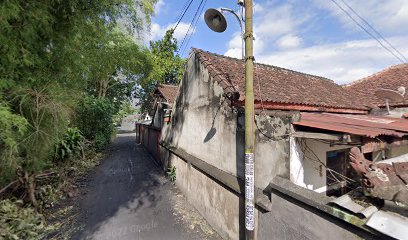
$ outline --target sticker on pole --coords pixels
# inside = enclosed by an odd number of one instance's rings
[[[253,201],[254,197],[254,176],[246,175],[245,178],[245,198],[250,201]]]
[[[245,156],[245,197],[247,200],[252,202],[254,198],[254,154],[252,153],[246,153]]]
[[[254,229],[254,206],[251,202],[247,202],[245,206],[245,212],[246,210],[245,219],[245,225],[247,230],[253,231]]]

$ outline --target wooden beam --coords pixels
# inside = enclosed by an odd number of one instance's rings
[[[319,133],[309,132],[297,131],[291,134],[293,137],[300,138],[317,139],[335,141],[342,141],[346,139],[345,135],[341,134],[335,134]]]

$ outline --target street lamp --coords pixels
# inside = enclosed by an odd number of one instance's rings
[[[243,60],[245,58],[244,49],[245,43],[243,27],[242,21],[241,19],[236,12],[231,9],[227,8],[220,8],[220,12],[216,9],[211,8],[206,11],[206,12],[204,17],[207,25],[210,29],[216,32],[223,32],[225,31],[227,27],[227,23],[225,18],[223,14],[223,12],[229,12],[233,14],[236,18],[238,21],[240,27],[241,33],[240,31],[241,36],[242,58]]]
[[[245,62],[245,212],[245,227],[246,239],[255,239],[255,206],[254,195],[255,169],[254,160],[255,145],[254,112],[254,91],[253,84],[254,72],[253,39],[253,0],[238,0],[238,5],[245,8],[245,32],[242,31],[242,22],[236,13],[229,9],[221,9],[221,11],[227,11],[233,13],[237,18],[240,24],[243,42],[245,42],[245,55],[243,52],[242,56]],[[209,28],[217,32],[224,32],[227,27],[227,23],[222,13],[215,9],[208,9],[205,14],[205,21]]]

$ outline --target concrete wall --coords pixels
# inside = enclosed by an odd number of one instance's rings
[[[222,87],[210,77],[208,71],[192,56],[188,61],[186,73],[180,87],[179,95],[173,108],[171,123],[163,127],[161,140],[168,145],[178,148],[210,164],[215,167],[240,178],[244,178],[244,116],[240,109],[234,109],[224,95]],[[180,159],[174,159],[173,155],[170,162],[177,167],[177,178],[176,183],[187,197],[217,231],[222,235],[236,240],[239,235],[239,216],[241,209],[238,203],[238,198],[229,190],[215,183],[209,183],[205,176],[199,174],[191,168],[184,166]],[[266,188],[275,175],[289,178],[289,137],[282,138],[278,136],[288,133],[290,126],[290,120],[282,117],[276,117],[256,116],[259,130],[256,131],[256,150],[255,154],[256,168],[256,174],[255,185],[261,189]],[[161,149],[162,162],[167,163],[169,154],[166,150]],[[221,198],[216,201],[211,199],[217,196]]]
[[[386,157],[387,159],[397,157],[408,153],[408,146],[394,146],[396,147],[392,147],[386,150]]]
[[[390,112],[389,114],[386,108],[376,108],[371,110],[370,114],[376,115],[379,116],[389,116],[399,118],[401,118],[403,115],[404,114],[408,112],[408,107],[400,107],[398,108],[390,107]]]
[[[170,159],[172,165],[176,167],[176,174],[177,178],[176,183],[177,187],[183,192],[189,202],[192,203],[202,216],[204,216],[211,225],[220,235],[223,239],[243,239],[244,235],[243,229],[239,227],[244,224],[244,217],[243,212],[244,206],[242,198],[225,188],[217,182],[214,181],[206,175],[173,154]]]
[[[136,141],[144,146],[157,161],[160,161],[161,157],[160,156],[161,152],[159,143],[161,135],[160,129],[150,126],[141,124],[137,124],[136,127]]]
[[[237,176],[244,177],[244,115],[230,106],[230,102],[223,95],[223,88],[210,77],[207,70],[193,58],[190,57],[181,87],[179,96],[176,101],[172,116],[172,124],[163,127],[162,140],[166,143],[181,149],[191,154],[222,170]],[[258,177],[255,184],[263,190],[275,175],[289,176],[289,138],[281,140],[270,139],[264,135],[272,136],[286,134],[291,124],[288,119],[268,117],[257,117],[258,125],[262,132],[256,131],[256,160],[257,164],[256,173]]]
[[[321,239],[389,239],[382,235],[374,235],[356,227],[328,213],[332,207],[326,205],[331,199],[323,194],[319,194],[314,192],[294,185],[287,180],[287,184],[283,182],[279,183],[275,181],[271,186],[271,192],[272,211],[259,215],[258,240],[269,239],[278,239],[289,240],[308,239],[312,240]]]

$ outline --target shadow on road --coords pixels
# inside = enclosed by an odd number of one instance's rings
[[[179,223],[174,221],[174,216],[169,195],[172,184],[167,181],[159,167],[155,163],[147,151],[141,146],[135,144],[134,134],[124,134],[119,136],[110,148],[106,157],[98,168],[90,175],[86,189],[86,194],[81,201],[80,205],[81,211],[80,222],[84,227],[74,234],[73,239],[110,239],[114,238],[125,239],[161,239],[164,235],[166,239],[182,239]],[[195,236],[185,236],[187,240]]]

